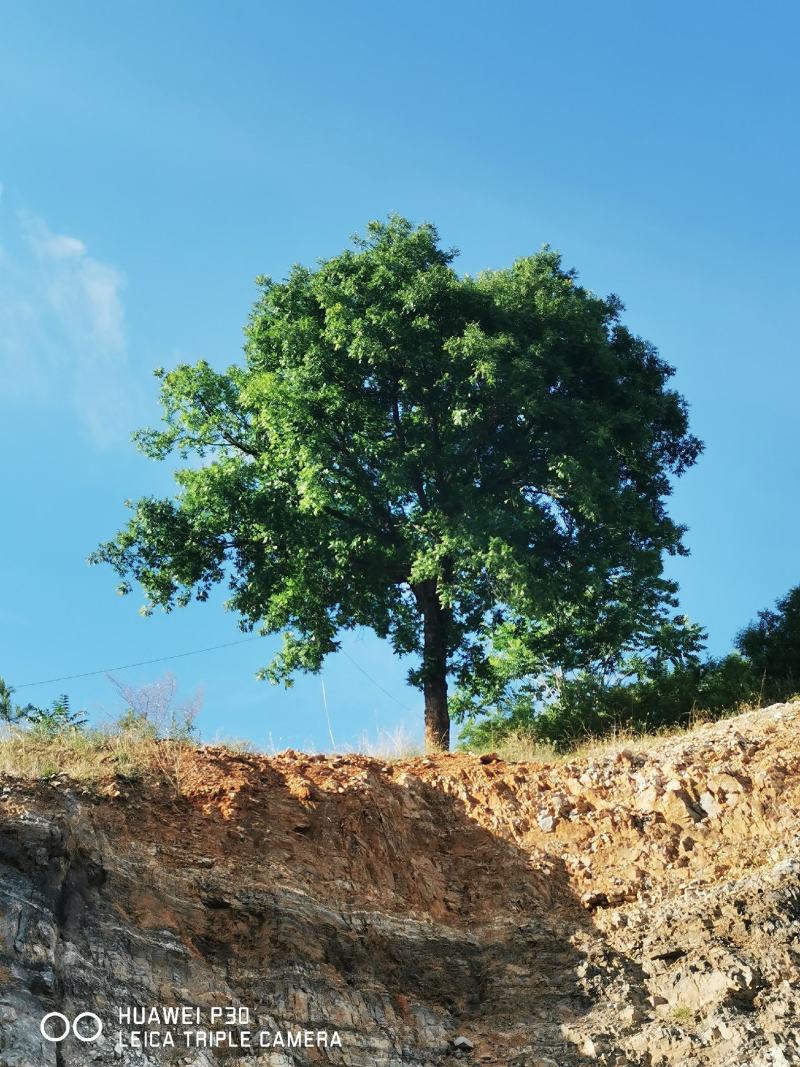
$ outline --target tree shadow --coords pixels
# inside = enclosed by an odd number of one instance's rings
[[[43,953],[41,943],[13,947],[17,976],[44,1011],[115,1010],[118,1005],[239,1003],[252,1009],[252,1029],[338,1031],[343,1048],[292,1048],[288,1064],[337,1063],[365,1067],[473,1062],[523,1065],[549,1055],[560,1067],[591,1063],[603,1052],[609,1065],[638,1062],[592,1027],[602,991],[591,984],[593,954],[613,955],[573,893],[562,860],[521,846],[486,828],[490,813],[475,817],[470,796],[361,757],[326,762],[298,756],[261,759],[208,751],[197,755],[198,773],[181,796],[150,787],[131,789],[112,801],[68,805],[50,814],[62,828],[57,858],[42,866],[42,835],[15,850],[15,884],[28,899],[32,925],[46,911],[58,932],[56,953]],[[619,957],[611,961],[636,1009],[644,1008],[645,976],[632,961]],[[257,1062],[252,1052],[218,1050],[209,1062]],[[63,1045],[63,1064],[79,1064],[84,1051],[71,1039]],[[471,1054],[459,1053],[450,1042],[461,1034],[474,1044]],[[48,967],[56,977],[49,991],[40,981]],[[155,1062],[178,1062],[164,1050]]]

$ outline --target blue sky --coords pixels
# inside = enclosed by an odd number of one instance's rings
[[[117,598],[112,573],[85,565],[86,555],[124,520],[123,499],[170,488],[166,471],[135,455],[128,433],[158,417],[152,367],[203,357],[222,365],[237,359],[257,273],[281,277],[292,263],[335,253],[370,219],[394,211],[436,224],[465,271],[502,266],[549,241],[594,291],[620,293],[629,325],[654,343],[673,365],[707,452],[676,489],[670,511],[689,526],[690,558],[672,564],[686,611],[709,629],[711,650],[726,651],[737,629],[800,579],[797,308],[798,240],[798,11],[791,3],[498,3],[201,3],[82,3],[0,4],[0,183],[0,433],[3,518],[0,528],[0,674],[17,685],[237,640],[235,622],[214,602],[164,617],[140,618],[134,598]],[[206,736],[248,736],[260,744],[326,747],[329,743],[319,678],[301,679],[288,694],[254,680],[271,647],[267,640],[122,673],[124,682],[147,682],[171,668],[186,694],[201,684],[207,696],[200,724]],[[405,666],[368,635],[352,635],[323,671],[332,727],[339,746],[398,728],[419,733],[420,697],[404,685]],[[22,690],[19,695],[47,702],[64,688],[98,720],[117,711],[119,702],[103,677]]]

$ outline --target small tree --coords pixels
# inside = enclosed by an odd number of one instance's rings
[[[165,427],[138,434],[140,448],[152,458],[196,459],[177,471],[174,499],[140,499],[126,528],[92,556],[117,568],[127,593],[134,578],[146,590],[146,611],[207,599],[212,586],[226,579],[243,628],[284,633],[283,649],[263,674],[288,683],[295,669],[317,671],[346,628],[369,626],[399,653],[420,655],[409,680],[424,691],[426,744],[431,750],[449,747],[448,680],[467,696],[485,688],[496,644],[517,646],[527,663],[538,655],[571,668],[641,628],[675,592],[662,575],[662,554],[682,552],[681,529],[665,513],[671,478],[695,462],[701,445],[688,431],[685,403],[667,384],[673,370],[620,323],[621,302],[587,292],[550,249],[474,278],[458,276],[433,227],[394,218],[370,225],[365,239],[313,270],[297,266],[283,283],[261,278],[261,295],[248,324],[245,362],[220,373],[204,362],[160,372]]]
[[[172,673],[166,672],[162,677],[152,682],[139,685],[126,684],[109,674],[105,676],[125,702],[125,708],[118,722],[119,728],[144,737],[189,741],[195,734],[195,720],[203,705],[203,691],[199,687],[189,699],[177,701],[177,680]]]
[[[13,699],[14,688],[8,685],[4,679],[0,678],[0,720],[8,725],[13,725],[25,719],[26,714],[34,710],[33,705],[21,706],[15,703]]]
[[[83,711],[72,711],[68,694],[62,694],[53,701],[50,706],[45,708],[33,707],[26,709],[25,719],[35,733],[47,739],[52,739],[61,735],[81,731],[88,721]]]

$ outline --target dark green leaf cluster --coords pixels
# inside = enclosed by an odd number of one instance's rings
[[[15,703],[13,699],[14,688],[10,686],[0,677],[0,720],[8,725],[13,725],[24,720],[27,714],[34,709],[32,703],[24,706]]]
[[[767,704],[796,697],[800,691],[800,586],[796,586],[777,602],[776,610],[765,610],[736,637],[737,652],[718,658],[704,656],[704,632],[679,617],[650,635],[642,635],[640,646],[622,647],[612,662],[598,660],[587,668],[567,675],[552,665],[532,677],[518,676],[503,692],[486,717],[468,721],[460,737],[466,747],[491,747],[513,733],[566,748],[592,737],[601,737],[618,731],[649,732],[668,727],[688,725],[697,715],[713,717],[733,711],[743,705]]]
[[[767,699],[781,700],[800,692],[800,585],[792,588],[777,601],[775,610],[763,610],[758,613],[756,620],[742,630],[736,637],[736,647],[751,665],[760,687]]]

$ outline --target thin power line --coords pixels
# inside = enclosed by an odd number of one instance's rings
[[[393,694],[377,681],[362,667],[354,660],[344,648],[338,649],[356,668],[362,674],[387,696],[400,706],[405,711],[410,713],[410,709],[405,705]]]
[[[75,680],[140,667],[215,651],[261,640],[266,635],[258,635],[253,637],[194,650],[122,665],[30,682],[15,686],[14,691],[58,682]],[[406,712],[411,710],[371,675],[344,649],[340,647],[339,651],[350,661],[352,665],[376,687]]]
[[[320,674],[323,702],[327,723],[329,735],[332,747],[335,751],[336,746],[332,731],[331,721],[329,712],[324,676]]]
[[[133,668],[201,654],[256,641],[264,639],[262,635],[208,647],[123,665],[26,683],[14,687],[16,690],[58,682],[80,679]]]

